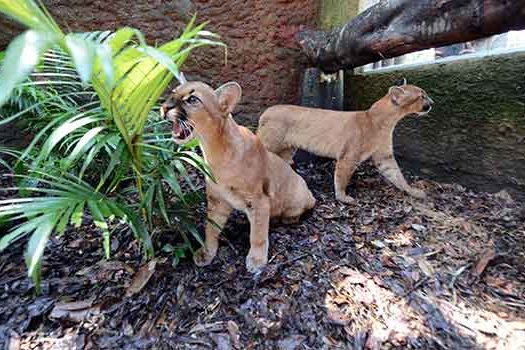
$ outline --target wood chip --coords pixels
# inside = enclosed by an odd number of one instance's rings
[[[416,258],[419,267],[424,274],[428,277],[432,277],[434,274],[434,270],[432,266],[426,259],[422,258],[418,258],[417,260]]]
[[[477,276],[479,276],[483,273],[490,262],[497,256],[496,252],[494,248],[490,248],[485,251],[482,254],[474,266],[473,269],[472,273]]]
[[[89,299],[91,300],[77,301],[73,302],[57,303],[52,310],[49,318],[57,320],[66,320],[78,323],[81,322],[90,316],[95,315],[100,313],[100,307],[97,305],[93,306],[93,299]]]
[[[155,271],[157,260],[155,259],[149,262],[141,267],[134,276],[130,286],[126,290],[126,296],[129,297],[135,294],[140,292],[145,286]]]

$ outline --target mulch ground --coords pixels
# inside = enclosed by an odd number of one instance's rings
[[[416,180],[415,185],[429,193],[427,201],[414,200],[389,185],[372,169],[366,166],[355,175],[349,190],[358,202],[353,206],[335,202],[332,183],[333,163],[300,166],[298,170],[307,181],[318,201],[316,208],[297,225],[275,225],[271,227],[270,264],[256,277],[246,272],[244,262],[249,247],[248,236],[249,224],[244,216],[236,213],[227,225],[219,254],[210,267],[198,268],[186,257],[173,269],[171,256],[159,249],[154,261],[144,262],[138,246],[128,232],[113,233],[112,260],[104,260],[100,235],[89,226],[52,239],[47,247],[43,267],[42,295],[35,296],[33,286],[27,278],[23,261],[24,241],[15,244],[0,255],[0,348],[19,349],[353,349],[525,349],[525,211],[503,191],[497,194],[475,193],[459,186]],[[171,241],[165,233],[159,240]]]

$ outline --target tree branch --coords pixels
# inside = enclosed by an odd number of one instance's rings
[[[395,57],[420,50],[474,40],[513,30],[525,29],[525,0],[382,0],[341,27],[328,32],[306,30],[298,33],[297,38],[302,49],[311,63],[327,72],[333,72],[339,69],[349,69],[388,58]]]

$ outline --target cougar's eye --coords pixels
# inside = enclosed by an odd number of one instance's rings
[[[190,104],[191,105],[195,105],[200,102],[199,98],[195,97],[197,96],[192,95],[191,96],[190,95],[186,101],[186,103]]]

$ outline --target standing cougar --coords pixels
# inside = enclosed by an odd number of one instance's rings
[[[315,199],[302,178],[282,159],[266,150],[257,136],[247,129],[236,124],[231,114],[241,97],[241,87],[235,82],[226,83],[214,91],[211,87],[201,82],[186,82],[175,89],[167,101],[161,108],[161,114],[172,121],[173,139],[180,144],[188,142],[195,135],[198,139],[206,161],[214,175],[215,181],[206,178],[208,222],[205,231],[205,244],[194,254],[194,262],[199,266],[209,265],[217,253],[219,235],[233,208],[245,212],[250,222],[250,250],[246,260],[246,267],[252,273],[267,264],[269,217],[280,217],[285,221],[296,221],[302,213],[314,207]]]
[[[261,117],[259,123],[258,135],[268,150],[275,153],[292,165],[295,149],[301,148],[317,155],[337,159],[334,180],[336,198],[342,202],[349,203],[353,201],[352,197],[346,194],[346,187],[358,164],[371,157],[382,174],[397,187],[418,198],[425,198],[425,193],[421,190],[410,186],[403,176],[393,155],[393,131],[397,123],[405,116],[412,114],[422,115],[430,113],[433,101],[422,89],[413,85],[407,85],[405,80],[401,86],[392,86],[384,97],[377,101],[367,111],[346,112],[326,110],[289,105],[279,105],[268,108]]]

